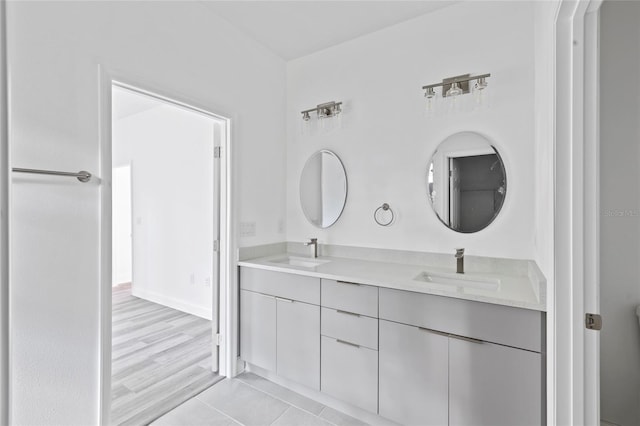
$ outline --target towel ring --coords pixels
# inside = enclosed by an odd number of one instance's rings
[[[387,203],[383,203],[381,206],[376,209],[373,216],[376,223],[381,226],[388,226],[393,223],[395,216],[393,211]],[[378,214],[380,210],[384,211],[388,211],[392,214],[390,220],[385,222],[378,219]]]

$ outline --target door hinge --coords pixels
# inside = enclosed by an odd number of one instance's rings
[[[602,328],[602,319],[601,315],[598,314],[586,313],[585,318],[585,325],[587,329],[594,330],[601,330]]]
[[[222,342],[222,337],[219,333],[215,335],[215,340],[216,346],[220,346]]]
[[[219,240],[214,240],[214,251],[217,252],[219,251]]]
[[[221,148],[220,146],[216,146],[215,148],[214,146],[214,158],[221,158]]]

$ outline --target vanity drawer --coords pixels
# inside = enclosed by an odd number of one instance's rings
[[[367,348],[346,343],[322,335],[321,342],[321,391],[334,397],[357,406],[373,413],[377,413],[378,407],[378,352]]]
[[[373,318],[323,307],[321,309],[321,334],[325,336],[331,337],[363,346],[376,350],[378,349],[378,320]]]
[[[318,305],[320,304],[320,279],[301,275],[264,270],[255,268],[240,267],[240,288],[242,289],[289,299],[308,303]]]
[[[542,343],[544,339],[544,313],[526,309],[431,295],[413,292],[380,288],[380,318],[405,324],[412,325],[514,347],[542,353]]]
[[[378,318],[378,287],[340,281],[323,279],[321,281],[321,305],[327,307],[368,316]]]

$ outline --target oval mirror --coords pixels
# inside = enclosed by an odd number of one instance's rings
[[[344,166],[336,154],[328,150],[322,150],[313,154],[307,161],[302,172],[300,182],[300,198],[302,209],[307,220],[317,227],[326,228],[334,224],[340,216],[344,208],[347,194],[347,181]]]
[[[506,193],[506,174],[504,164],[499,153],[487,138],[474,132],[462,132],[453,135],[444,140],[435,151],[428,166],[427,180],[428,196],[431,204],[437,216],[446,226],[455,231],[463,233],[472,233],[484,229],[497,217],[503,205]]]

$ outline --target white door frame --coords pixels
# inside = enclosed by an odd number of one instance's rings
[[[9,172],[8,147],[8,104],[7,63],[6,0],[0,0],[0,425],[9,424],[9,311],[9,290],[8,215]]]
[[[233,290],[236,286],[234,227],[232,188],[232,160],[231,129],[232,119],[230,115],[214,113],[200,103],[180,94],[168,93],[160,87],[149,84],[148,79],[132,77],[126,74],[99,67],[100,81],[100,103],[99,107],[100,123],[100,311],[100,383],[99,387],[100,403],[100,424],[109,424],[111,396],[111,325],[112,317],[111,295],[112,267],[111,250],[112,228],[111,219],[112,139],[112,86],[117,85],[210,116],[225,123],[225,133],[220,142],[221,156],[218,164],[220,169],[219,218],[220,227],[219,238],[219,295],[214,294],[214,298],[218,295],[218,330],[212,330],[213,334],[220,333],[221,337],[218,347],[218,374],[223,375],[236,375],[236,360],[235,339],[230,331],[237,325],[231,320],[237,311],[234,307],[235,299]]]
[[[598,16],[602,0],[561,0],[556,26],[556,52],[555,195],[555,344],[556,400],[555,425],[599,425],[599,382],[598,359],[599,336],[597,332],[586,330],[584,324],[585,312],[598,313],[598,124]]]

